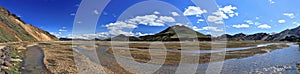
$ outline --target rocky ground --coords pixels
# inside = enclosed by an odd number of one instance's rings
[[[16,48],[13,46],[7,46],[5,47],[0,49],[0,74],[20,74],[19,70],[21,67],[22,59],[21,61],[21,56],[19,56],[19,55]]]

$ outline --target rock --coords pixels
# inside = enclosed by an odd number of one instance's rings
[[[22,62],[24,60],[18,59],[10,59],[11,61],[16,62]]]
[[[6,61],[4,63],[5,66],[11,67],[12,65],[10,62]]]
[[[4,64],[4,60],[2,59],[0,59],[0,64]]]
[[[0,66],[0,68],[6,70],[10,68],[6,66]]]

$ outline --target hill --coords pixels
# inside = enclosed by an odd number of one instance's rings
[[[300,26],[292,29],[288,29],[276,34],[272,35],[265,40],[270,41],[300,41]]]
[[[184,40],[190,40],[196,37],[194,36],[197,36],[198,40],[209,41],[211,38],[205,35],[193,30],[194,29],[187,28],[189,27],[176,25],[174,26],[168,27],[168,28],[158,33],[153,35],[141,36],[140,39],[144,41],[179,41],[179,37],[180,38]]]
[[[11,42],[28,41],[48,41],[59,40],[54,36],[50,34],[51,33],[42,30],[33,26],[34,25],[27,24],[14,14],[11,14],[9,11],[2,7],[0,7],[0,42]]]

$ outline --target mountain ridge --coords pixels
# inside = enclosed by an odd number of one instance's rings
[[[0,7],[0,42],[14,42],[31,41],[54,41],[58,40],[55,36],[50,34],[50,33],[26,23],[14,14],[11,13],[6,9],[2,7]]]

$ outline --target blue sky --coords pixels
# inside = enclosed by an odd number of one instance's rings
[[[98,37],[105,37],[107,33],[121,34],[134,35],[142,35],[153,34],[158,32],[172,25],[188,25],[188,27],[192,28],[202,33],[207,34],[212,31],[221,31],[224,29],[216,28],[207,25],[207,23],[211,23],[223,25],[225,26],[224,31],[229,34],[243,33],[247,34],[251,34],[261,32],[271,33],[276,32],[276,33],[284,30],[294,28],[300,25],[300,10],[298,6],[300,2],[299,0],[225,0],[216,0],[218,6],[224,10],[219,10],[221,15],[215,15],[209,12],[209,9],[205,9],[205,7],[198,7],[190,0],[164,0],[165,6],[159,3],[145,3],[146,5],[141,4],[140,7],[137,3],[143,2],[145,0],[112,0],[106,7],[102,13],[98,12],[102,12],[96,9],[89,11],[96,15],[100,15],[99,20],[97,25],[96,32]],[[74,21],[78,7],[80,7],[81,0],[38,0],[0,0],[0,6],[2,6],[21,17],[25,22],[33,25],[47,31],[60,37],[64,37],[72,34],[72,30],[73,24],[79,23],[83,24],[88,21]],[[142,18],[152,19],[154,20],[141,21]],[[207,18],[222,19],[220,20],[210,20]],[[137,5],[136,7],[128,8],[133,5]],[[166,5],[167,4],[172,5],[172,6]]]

